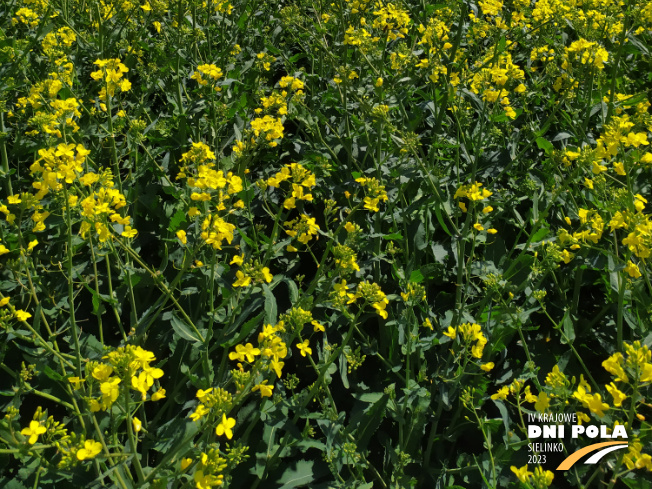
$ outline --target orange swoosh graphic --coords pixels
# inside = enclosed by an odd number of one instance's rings
[[[555,470],[567,470],[571,468],[580,458],[589,453],[604,447],[620,444],[627,444],[627,442],[617,441],[611,442],[603,442],[590,445],[579,450],[575,452],[566,458]]]

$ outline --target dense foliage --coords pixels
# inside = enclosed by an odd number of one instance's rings
[[[439,4],[423,1],[305,0],[5,0],[0,5],[0,339],[0,485],[7,487],[333,488],[474,487],[650,487],[652,440],[648,396],[652,380],[651,285],[652,211],[650,177],[652,3],[641,0],[457,0]],[[593,465],[577,464],[567,471],[554,471],[563,458],[596,439],[564,439],[564,451],[533,459],[527,435],[528,415],[572,413],[585,425],[625,426],[629,445]]]

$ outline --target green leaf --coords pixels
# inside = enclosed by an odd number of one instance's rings
[[[544,150],[547,155],[551,153],[554,149],[554,148],[553,144],[544,138],[539,136],[536,140],[537,145],[539,148]]]
[[[411,273],[410,277],[409,282],[415,283],[419,283],[423,281],[424,280],[424,276],[421,271],[417,270],[416,270]]]
[[[575,338],[575,334],[573,322],[570,316],[570,314],[566,314],[563,320],[562,325],[563,329],[568,341],[566,342],[562,337],[562,343],[568,343],[572,344]]]
[[[227,342],[222,346],[232,347],[240,342],[247,337],[252,330],[258,325],[263,318],[263,314],[262,312],[257,315],[248,321],[241,327],[238,335]]]
[[[175,213],[171,219],[170,218],[170,223],[168,229],[171,232],[175,232],[179,227],[181,223],[186,222],[186,214],[183,210],[179,209]]]
[[[283,484],[279,489],[288,489],[305,486],[309,484],[314,480],[313,469],[314,461],[299,460],[292,466],[288,467],[280,478],[276,481],[276,485]]]
[[[265,298],[265,322],[271,324],[276,324],[278,315],[277,310],[277,306],[276,299],[273,293],[269,287],[265,284],[262,285],[263,294]]]
[[[199,424],[191,420],[179,420],[178,418],[174,418],[158,428],[155,439],[156,441],[152,448],[161,453],[167,453],[174,448],[178,449],[180,447],[174,447],[183,440],[198,432]]]
[[[415,242],[415,246],[417,250],[422,250],[426,248],[427,244],[425,227],[422,221],[417,230],[414,241]]]
[[[283,279],[286,283],[288,287],[290,299],[291,303],[294,304],[298,301],[299,297],[299,290],[296,284],[292,279],[288,277],[284,277]]]
[[[366,397],[360,396],[361,402],[367,401],[372,403],[363,408],[358,404],[352,411],[350,424],[345,431],[354,435],[358,448],[362,450],[366,449],[367,445],[385,417],[385,413],[389,397],[388,395],[379,393],[368,393]]]
[[[60,381],[64,380],[62,376],[51,368],[49,366],[45,366],[43,369],[43,373],[49,378],[56,381]]]
[[[195,343],[201,343],[201,339],[197,335],[192,329],[192,328],[179,318],[172,312],[170,315],[170,320],[172,327],[177,335],[186,340]]]

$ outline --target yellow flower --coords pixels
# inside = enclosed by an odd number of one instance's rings
[[[252,392],[259,390],[260,390],[261,396],[262,397],[271,397],[273,392],[272,393],[274,386],[272,385],[267,385],[268,380],[266,380],[259,384],[258,384],[252,388]]]
[[[490,362],[483,364],[480,368],[484,371],[488,372],[492,370],[495,366],[494,362]]]
[[[235,426],[236,422],[235,418],[227,418],[225,413],[223,415],[222,420],[216,428],[216,435],[220,436],[224,435],[230,440],[233,436],[232,428]]]
[[[28,243],[28,251],[30,251],[38,244],[38,240],[34,239]]]
[[[153,24],[158,34],[161,30],[161,23],[157,21],[156,20]]]
[[[456,334],[456,329],[451,326],[449,326],[446,332],[442,333],[446,336],[447,336],[453,340],[455,340],[457,333]]]
[[[140,432],[142,428],[142,422],[137,417],[133,417],[132,424],[133,424],[133,428],[135,432]]]
[[[176,235],[179,240],[180,240],[183,245],[187,244],[187,236],[185,231],[184,230],[180,230],[176,232]]]
[[[325,330],[324,326],[317,321],[315,320],[314,319],[311,323],[314,327],[314,331],[317,332],[324,332]]]
[[[233,283],[233,287],[245,287],[249,285],[250,285],[251,281],[251,277],[250,277],[246,275],[240,270],[236,271],[236,276],[237,280]]]
[[[630,276],[632,278],[636,278],[641,277],[641,273],[638,266],[635,264],[630,260],[627,265],[624,269]]]
[[[165,389],[161,388],[151,395],[151,401],[156,401],[160,400],[164,398],[166,393]]]
[[[540,392],[537,400],[535,404],[535,409],[539,412],[543,412],[549,407],[549,403],[550,399],[546,393],[542,391],[543,392]]]
[[[524,467],[518,468],[514,466],[510,466],[510,470],[516,475],[520,482],[524,483],[528,483],[530,479],[534,474],[526,469],[528,469],[528,467],[526,464]]]
[[[0,300],[0,307],[2,307],[8,304],[10,300],[10,298],[9,297],[5,297],[1,299]]]
[[[86,440],[83,448],[77,451],[76,456],[78,460],[82,461],[88,459],[92,459],[101,452],[102,448],[102,444],[93,440]]]
[[[281,362],[273,358],[270,364],[271,367],[279,378],[282,376],[282,368],[285,366],[284,362]]]
[[[383,78],[380,77],[376,79],[375,85],[377,87],[381,87],[383,84]]]
[[[137,230],[132,228],[131,226],[127,225],[126,227],[125,225],[125,229],[121,234],[121,236],[128,238],[132,238],[136,236],[138,232]]]
[[[613,382],[605,386],[607,390],[612,396],[614,400],[613,404],[616,407],[621,407],[622,403],[627,397],[624,393],[619,390]]]
[[[590,399],[586,403],[590,411],[598,415],[598,417],[604,417],[604,411],[609,409],[609,405],[603,402],[600,395],[596,393],[597,394],[586,396]]]
[[[92,377],[101,382],[106,382],[109,378],[113,371],[113,367],[105,364],[100,364],[93,369],[92,373]]]
[[[505,400],[507,396],[508,394],[509,396],[509,387],[505,386],[504,386],[500,388],[498,392],[492,395],[491,398],[493,400]]]
[[[193,478],[196,484],[195,487],[198,489],[209,489],[215,486],[219,486],[223,484],[223,480],[224,476],[220,474],[216,476],[210,475],[204,475],[203,470],[197,470],[194,475]]]
[[[192,464],[192,459],[190,458],[185,458],[181,460],[181,470],[184,471]]]
[[[43,434],[47,431],[45,427],[41,425],[38,421],[32,420],[30,423],[29,427],[22,429],[21,432],[22,435],[29,436],[28,443],[32,445],[37,441],[39,435]]]
[[[138,376],[131,376],[131,383],[133,388],[141,393],[141,395],[143,402],[146,398],[146,394],[150,386],[153,385],[153,379],[148,376],[146,372],[142,371]]]
[[[29,313],[20,309],[16,310],[14,314],[16,318],[20,321],[26,321],[27,319],[32,317],[33,316]]]
[[[270,272],[270,271],[268,267],[264,267],[262,270],[262,274],[264,278],[264,280],[268,283],[272,281],[273,280],[273,276]]]
[[[255,357],[261,354],[261,350],[253,347],[252,343],[248,343],[244,346],[240,345],[235,346],[236,352],[229,353],[229,359],[232,360],[244,361],[246,356],[247,361],[251,363],[255,360]]]
[[[197,421],[210,412],[203,404],[199,404],[195,410],[190,416],[190,417],[193,421]]]
[[[304,340],[303,342],[296,345],[300,352],[303,357],[307,355],[311,355],[312,354],[312,350],[309,345],[309,340]]]

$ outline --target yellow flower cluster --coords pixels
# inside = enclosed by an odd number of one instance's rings
[[[643,444],[637,439],[629,442],[628,451],[623,457],[623,461],[629,470],[645,468],[648,471],[652,471],[652,456],[641,452],[643,448]]]
[[[652,382],[652,353],[646,345],[642,345],[639,340],[632,343],[625,342],[624,345],[626,356],[619,352],[615,353],[602,363],[603,367],[613,376],[616,382],[641,384],[645,383]]]
[[[647,132],[643,131],[635,132],[631,130],[637,125],[628,114],[623,114],[622,116],[614,117],[603,129],[602,133],[596,142],[596,152],[595,157],[598,159],[609,159],[618,155],[620,149],[635,148],[649,145],[647,138]]]
[[[24,134],[32,136],[42,133],[61,139],[66,129],[77,132],[79,128],[73,117],[80,117],[79,101],[72,97],[58,101],[57,96],[64,86],[70,87],[72,83],[74,67],[68,58],[61,52],[51,53],[51,55],[62,55],[54,61],[54,71],[50,72],[47,79],[37,82],[31,86],[27,97],[18,97],[16,105],[21,113],[25,113],[28,106],[32,107],[35,111],[33,115],[29,120],[30,125],[37,128]],[[58,47],[68,45],[63,42]]]
[[[573,393],[573,397],[581,402],[585,408],[588,408],[591,412],[596,414],[600,418],[604,417],[604,411],[609,410],[610,409],[608,404],[602,401],[600,393],[590,394],[591,388],[589,384],[582,377],[576,391]]]
[[[400,294],[405,303],[412,301],[417,302],[426,302],[426,292],[425,288],[422,284],[411,282],[407,284],[407,292],[401,292]]]
[[[475,323],[464,323],[455,328],[451,326],[443,334],[454,340],[456,339],[458,334],[460,334],[465,344],[472,344],[471,351],[472,356],[479,359],[482,358],[484,348],[487,343],[487,339],[484,335],[479,324]]]
[[[464,184],[459,187],[456,191],[454,195],[455,199],[463,198],[467,198],[472,201],[480,201],[486,199],[494,193],[486,189],[480,189],[484,184],[477,182],[470,184]]]
[[[257,339],[258,346],[254,347],[252,343],[240,344],[236,345],[234,351],[229,352],[229,360],[237,361],[240,372],[244,372],[242,362],[246,362],[252,365],[252,371],[246,373],[256,376],[263,373],[263,377],[258,376],[256,384],[252,387],[251,392],[259,391],[262,397],[272,397],[274,385],[269,383],[269,379],[263,379],[265,372],[273,372],[279,379],[282,375],[282,371],[285,364],[282,360],[288,356],[288,348],[281,335],[285,332],[285,320],[281,319],[276,325],[265,324]],[[308,311],[308,316],[312,317]]]
[[[569,69],[569,64],[575,62],[579,61],[582,65],[591,64],[600,71],[604,68],[604,63],[608,61],[609,55],[606,49],[601,46],[596,42],[591,42],[584,39],[579,39],[579,40],[572,42],[571,45],[565,48],[565,55],[562,62],[561,67],[565,70]]]
[[[357,29],[350,25],[345,33],[343,44],[360,47],[361,52],[365,54],[370,51],[374,43],[378,41],[378,37],[372,37],[369,31],[363,27]]]
[[[510,92],[518,95],[522,94],[526,91],[526,87],[519,80],[524,79],[525,73],[518,66],[512,62],[511,54],[509,52],[499,55],[497,61],[492,60],[493,54],[487,56],[487,59],[476,64],[483,67],[474,74],[471,86],[471,91],[477,94],[482,94],[482,99],[487,102],[500,102],[505,114],[512,119],[516,118],[516,113],[512,107],[509,98]]]
[[[228,466],[226,459],[220,456],[219,450],[215,449],[211,449],[206,453],[202,453],[200,466],[193,475],[193,479],[196,489],[210,489],[210,488],[223,485],[224,477],[222,473]],[[236,425],[234,418],[225,418],[218,428],[222,427],[223,435],[225,432],[230,440],[232,436],[231,428]]]
[[[296,239],[300,243],[306,245],[310,242],[313,237],[318,240],[318,232],[321,228],[316,224],[316,220],[302,213],[299,218],[284,222],[284,226],[287,228],[285,232],[289,236]],[[288,245],[288,251],[295,252],[299,250],[292,245]]]
[[[243,258],[240,256],[236,256],[229,264],[236,264],[242,268],[236,272],[236,280],[233,284],[233,287],[246,287],[252,284],[270,283],[272,281],[273,277],[268,267],[265,267],[258,263],[243,263]]]
[[[83,171],[82,165],[90,151],[86,150],[82,144],[66,144],[62,143],[54,147],[38,150],[39,157],[30,167],[31,175],[38,174],[39,179],[33,183],[33,187],[38,190],[36,197],[39,201],[51,190],[57,192],[63,189],[63,184],[59,182],[62,180],[68,184],[72,184]]]
[[[358,177],[355,181],[361,185],[365,189],[366,195],[364,199],[364,208],[373,212],[377,212],[380,210],[378,206],[381,200],[385,203],[388,199],[384,184],[382,186],[378,180],[375,178]]]
[[[283,138],[284,127],[281,119],[273,117],[269,115],[266,115],[261,118],[256,118],[251,121],[251,127],[256,137],[260,137],[261,133],[265,133],[265,138],[269,143],[269,147],[275,147],[278,143],[274,140]]]
[[[279,82],[279,87],[283,89],[280,93],[275,90],[268,96],[261,97],[261,101],[262,107],[255,108],[254,112],[259,115],[266,111],[275,112],[279,116],[285,116],[288,112],[288,102],[293,97],[299,100],[303,100],[305,84],[301,80],[292,76],[283,76]],[[284,134],[283,119],[267,114],[262,117],[257,117],[250,121],[251,131],[254,136],[250,140],[251,147],[255,146],[257,142],[255,139],[263,135],[268,144],[269,148],[278,146],[278,140],[283,138]],[[246,140],[240,140],[238,139],[232,149],[236,155],[241,155],[247,147]]]
[[[89,403],[92,412],[109,409],[117,400],[120,395],[121,389],[120,384],[124,381],[129,382],[132,389],[140,393],[142,402],[146,400],[148,392],[154,385],[154,381],[160,379],[164,373],[160,368],[150,366],[156,359],[153,353],[138,346],[128,345],[125,347],[121,347],[111,352],[102,359],[107,361],[91,365],[91,383],[98,381],[101,394],[100,398],[90,398]],[[151,401],[157,401],[165,397],[165,389],[159,388],[149,396]],[[88,376],[86,379],[70,378],[71,382],[80,382],[89,381]]]
[[[344,300],[348,304],[353,304],[359,299],[364,300],[364,305],[368,304],[384,319],[388,319],[388,313],[385,308],[389,303],[387,296],[381,289],[379,285],[375,283],[370,283],[366,281],[360,282],[357,286],[355,293],[348,292],[347,283],[345,279],[339,283],[334,285],[334,294],[331,295],[335,303],[344,304]]]
[[[51,57],[61,56],[65,55],[62,48],[69,48],[76,40],[76,35],[73,30],[68,27],[63,27],[55,31],[49,32],[44,38],[42,42],[42,48],[45,54]]]
[[[345,245],[338,245],[333,248],[333,254],[335,261],[335,263],[338,268],[339,273],[344,274],[350,273],[352,271],[360,271],[360,268],[357,262],[357,255],[353,249]]]
[[[128,92],[131,88],[131,83],[123,77],[129,70],[121,61],[118,57],[114,59],[97,59],[94,63],[99,69],[91,73],[91,77],[97,81],[104,81],[106,85],[101,88],[99,95],[100,100],[106,102],[107,96],[114,97],[117,89],[120,89],[121,92]],[[106,105],[101,103],[100,107],[106,111]]]
[[[273,188],[281,188],[281,183],[287,181],[291,183],[292,187],[291,191],[286,192],[290,195],[284,200],[283,207],[289,210],[296,208],[297,201],[305,201],[309,202],[313,200],[313,196],[310,191],[316,184],[315,174],[303,167],[303,165],[296,163],[291,163],[285,166],[278,172],[274,176],[267,179],[266,185]]]
[[[219,0],[211,3],[214,11],[218,13],[226,13],[227,15],[231,15],[233,9],[233,5],[227,0]],[[209,2],[203,1],[202,3],[202,7],[207,8]]]
[[[133,238],[138,232],[131,227],[131,217],[123,216],[116,211],[126,206],[126,200],[124,196],[116,187],[110,170],[105,170],[99,175],[93,172],[83,173],[83,164],[89,152],[81,144],[61,144],[55,147],[39,150],[39,158],[30,168],[32,175],[37,174],[39,178],[32,185],[38,191],[35,197],[40,200],[51,191],[60,192],[63,188],[62,181],[71,186],[68,205],[75,208],[80,198],[75,192],[84,193],[84,191],[71,185],[78,182],[84,187],[88,187],[92,189],[81,202],[81,214],[84,219],[80,229],[81,236],[86,238],[88,231],[94,227],[101,243],[105,243],[111,236],[110,230],[107,224],[107,217],[114,223],[124,226],[121,235],[128,238]],[[45,229],[43,221],[49,213],[36,213],[32,218],[35,222],[35,232]],[[93,188],[95,183],[99,183],[99,188]]]
[[[388,3],[384,5],[380,0],[377,5],[377,10],[372,11],[375,18],[371,27],[383,31],[389,41],[405,37],[408,32],[408,28],[411,22],[408,11],[392,3]]]
[[[227,391],[221,388],[215,389],[211,387],[205,390],[199,389],[196,394],[199,403],[193,412],[189,417],[194,421],[198,421],[207,415],[211,415],[213,419],[218,419],[232,409],[232,395]]]
[[[451,12],[449,8],[442,8],[437,13],[437,17],[431,17],[428,21],[427,27],[420,23],[418,28],[421,38],[417,44],[430,46],[429,51],[429,55],[434,55],[441,49],[449,49],[453,46],[449,42],[449,37],[450,29],[449,25],[446,21]]]
[[[117,211],[127,205],[125,197],[114,185],[110,171],[105,171],[100,177],[93,173],[89,173],[80,178],[81,182],[86,182],[89,186],[99,180],[101,186],[80,202],[81,214],[85,219],[82,223],[80,229],[80,235],[85,238],[92,227],[95,230],[101,244],[112,238],[108,224],[107,217],[113,223],[124,226],[121,236],[128,238],[136,237],[137,232],[131,225],[131,216],[121,216]]]
[[[30,27],[36,27],[39,23],[40,18],[37,13],[28,8],[24,7],[16,10],[16,17],[12,18],[12,23],[15,25],[20,22]]]
[[[223,72],[220,68],[213,64],[202,64],[197,67],[197,72],[196,70],[190,78],[197,81],[199,85],[204,86],[208,85],[209,81],[213,84],[223,76]],[[220,91],[222,89],[219,87],[215,87],[216,91]]]
[[[276,58],[264,52],[261,52],[256,55],[256,57],[258,61],[257,63],[266,71],[270,71],[272,62],[276,61]]]
[[[198,204],[203,203],[203,212],[196,206],[189,207],[188,216],[192,218],[206,213],[201,225],[201,238],[215,249],[220,250],[224,241],[231,244],[235,227],[218,214],[221,211],[227,210],[227,204],[239,193],[243,190],[243,183],[240,177],[230,172],[225,175],[223,171],[215,169],[215,155],[205,143],[192,143],[191,150],[183,154],[181,160],[182,165],[176,179],[186,178],[187,185],[191,191],[190,199]],[[235,208],[244,208],[244,201],[238,200],[230,205]],[[187,240],[185,230],[180,238],[184,244]]]
[[[589,241],[596,244],[604,232],[604,221],[597,211],[580,208],[578,211],[578,216],[582,227],[580,231],[574,232],[572,235],[563,228],[559,230],[558,235],[559,242],[563,246],[570,245],[570,249],[576,250],[581,247],[579,243]],[[573,258],[572,254],[567,252],[567,250],[563,250],[562,254],[562,258],[566,264]],[[571,220],[567,218],[567,223]]]
[[[528,471],[528,465],[518,468],[515,466],[511,466],[510,469],[516,476],[520,482],[527,485],[527,487],[532,487],[538,489],[543,489],[551,485],[554,478],[554,473],[548,470],[544,470],[541,466],[537,466],[534,472]]]
[[[89,172],[84,173],[84,163],[89,152],[82,144],[62,143],[54,147],[38,150],[39,157],[30,167],[31,174],[36,176],[32,185],[38,192],[32,197],[37,200],[41,200],[50,192],[62,192],[66,183],[69,194],[67,205],[74,209],[79,209],[77,206],[80,196],[85,196],[80,203],[80,213],[83,219],[80,229],[81,236],[86,237],[90,229],[94,228],[102,244],[112,237],[108,221],[124,226],[121,236],[132,239],[138,232],[131,227],[131,217],[121,215],[117,211],[127,205],[124,196],[116,187],[110,170],[105,170],[100,174]],[[35,224],[32,232],[44,231],[45,227],[44,220],[49,216],[49,212],[40,212],[41,205],[33,203],[31,205],[35,210],[32,219]],[[5,212],[5,205],[0,211],[4,212],[8,220],[12,214]],[[89,191],[83,189],[88,187]]]

